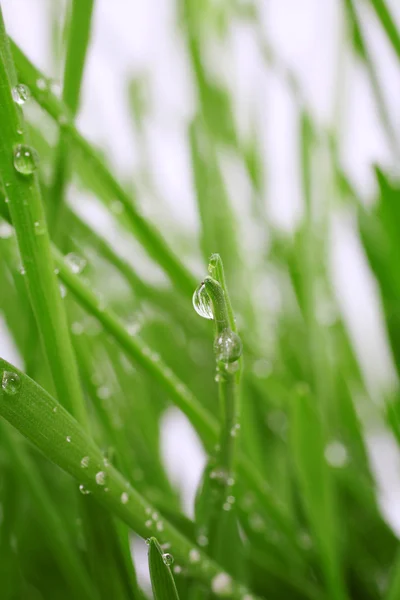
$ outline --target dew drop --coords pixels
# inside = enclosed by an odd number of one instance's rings
[[[18,374],[14,372],[5,370],[2,376],[1,386],[4,392],[8,395],[16,395],[19,391],[21,387],[21,380]]]
[[[28,176],[33,174],[37,167],[39,162],[39,156],[35,149],[27,145],[23,144],[19,144],[14,147],[14,166],[17,171],[24,176]]]
[[[80,274],[83,270],[87,264],[86,260],[82,257],[75,253],[68,253],[64,258],[64,262],[68,265],[72,272],[76,274]]]
[[[121,495],[121,503],[123,504],[127,504],[129,500],[129,496],[127,492],[123,492]]]
[[[195,289],[192,300],[195,311],[202,317],[208,319],[214,319],[214,317],[211,299],[207,291],[203,282]]]
[[[44,78],[40,78],[36,80],[36,85],[39,90],[43,91],[47,89],[48,85],[45,79]]]
[[[103,486],[105,485],[106,475],[104,471],[100,471],[96,473],[95,477],[97,485]]]
[[[61,283],[59,285],[59,289],[61,298],[65,298],[67,294],[67,290],[65,286]]]
[[[45,233],[46,229],[44,222],[36,221],[34,223],[35,235],[42,235]]]
[[[231,510],[232,506],[230,503],[226,502],[225,502],[222,507],[224,511],[229,512]]]
[[[26,85],[22,84],[17,84],[16,86],[12,88],[12,95],[14,102],[18,104],[18,105],[22,105],[30,98],[31,94],[29,89]]]
[[[148,519],[147,521],[146,519],[145,526],[149,528],[152,527],[153,523],[154,522],[150,519]]]
[[[193,564],[194,564],[199,562],[201,557],[200,552],[195,548],[194,548],[190,550],[189,555],[189,561]]]
[[[79,485],[79,490],[81,494],[86,495],[90,494],[90,491],[82,484]]]
[[[55,407],[52,409],[53,414],[54,413],[58,412],[57,411],[57,406],[53,406]]]
[[[173,572],[176,574],[181,574],[182,572],[182,567],[178,565],[177,565],[173,567]]]
[[[230,576],[226,573],[221,572],[215,576],[212,580],[211,585],[212,590],[216,595],[224,597],[225,596],[230,596],[233,592],[232,580]]]
[[[24,267],[22,265],[20,269],[19,270],[19,271],[21,275],[25,275],[26,273],[26,271]]]
[[[145,541],[146,545],[149,546],[151,542],[151,539],[149,538],[148,537]]]
[[[170,554],[168,553],[166,553],[162,555],[162,558],[165,565],[170,566],[172,565],[174,561],[174,557]]]
[[[335,468],[341,468],[347,465],[348,459],[348,453],[346,447],[339,441],[333,441],[326,446],[324,454],[326,460],[329,465]]]
[[[83,468],[87,468],[89,465],[90,460],[89,456],[86,456],[82,458],[80,464],[82,469]]]
[[[211,471],[209,477],[210,475],[210,479],[216,480],[222,484],[223,484],[227,483],[228,477],[228,473],[225,469],[221,468],[216,468]]]
[[[13,235],[13,228],[10,224],[5,221],[0,223],[0,238],[3,239],[8,239],[12,237]]]
[[[218,361],[227,362],[229,363],[237,361],[240,357],[242,353],[242,343],[240,337],[234,332],[229,329],[224,329],[216,338],[214,342],[214,350]]]
[[[240,429],[240,424],[235,424],[232,428],[231,427],[230,434],[232,437],[236,437],[237,436]]]
[[[71,436],[67,436],[66,439],[66,440],[69,444],[71,441]]]
[[[197,544],[198,542],[199,546],[204,547],[208,545],[208,538],[206,535],[202,534],[200,534],[197,538]]]
[[[164,529],[164,525],[162,521],[158,521],[156,527],[157,531],[162,532]]]

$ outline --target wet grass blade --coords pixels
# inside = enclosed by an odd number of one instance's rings
[[[155,600],[179,600],[179,598],[175,583],[168,562],[168,554],[164,554],[156,538],[151,537],[149,541],[149,546],[148,557],[150,574],[153,592]]]
[[[182,564],[186,566],[190,575],[211,586],[213,579],[221,575],[221,570],[216,563],[211,562],[201,549],[196,549],[198,558],[196,562],[190,562],[190,553],[193,549],[193,544],[179,533],[168,521],[158,514],[154,506],[148,503],[110,463],[104,459],[104,455],[75,419],[44,390],[14,366],[0,358],[1,387],[0,392],[0,415],[24,435],[49,459],[80,482],[80,489],[83,495],[90,493],[105,507],[121,519],[142,537],[146,538],[157,530],[161,530],[158,536],[164,544],[168,542],[175,557]],[[243,591],[242,586],[230,579],[229,586],[233,598],[240,598]]]

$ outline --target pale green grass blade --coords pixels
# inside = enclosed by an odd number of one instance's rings
[[[179,600],[179,597],[169,564],[169,554],[163,552],[156,538],[152,537],[149,541],[148,561],[153,592],[155,600]]]

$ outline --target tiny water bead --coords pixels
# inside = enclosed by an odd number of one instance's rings
[[[202,317],[208,319],[214,319],[213,309],[212,305],[212,301],[205,287],[204,282],[202,282],[196,289],[194,293],[192,298],[193,306],[196,312]]]
[[[90,461],[90,460],[89,456],[86,456],[82,458],[80,464],[82,469],[83,468],[88,468]]]
[[[332,467],[336,468],[340,468],[345,467],[348,462],[348,453],[346,448],[340,441],[334,440],[326,446],[324,454],[326,460],[328,464]]]
[[[240,337],[234,332],[229,329],[225,329],[215,338],[214,345],[214,350],[218,361],[233,363],[239,359],[242,353],[242,343]]]
[[[16,86],[12,88],[12,95],[14,102],[18,104],[18,105],[22,105],[30,98],[31,94],[29,89],[26,85],[22,84],[17,84]]]
[[[24,176],[28,176],[33,174],[37,167],[39,163],[39,156],[36,150],[28,145],[23,144],[19,144],[14,147],[14,166],[17,171]]]
[[[80,484],[79,486],[79,490],[82,495],[86,495],[90,494],[90,491],[83,485],[85,484]]]
[[[71,441],[71,436],[67,436],[66,439],[66,440],[69,444]]]
[[[232,578],[227,573],[221,572],[215,576],[212,580],[211,585],[212,590],[216,595],[224,597],[225,596],[229,596],[233,593]]]
[[[77,254],[72,252],[72,253],[67,254],[64,258],[64,262],[66,263],[73,273],[78,274],[82,272],[85,267],[87,263],[85,259]]]
[[[165,565],[170,566],[172,565],[174,561],[174,557],[170,554],[168,553],[164,553],[162,556],[163,561]]]
[[[18,374],[14,372],[5,370],[2,375],[1,386],[4,392],[8,395],[16,395],[19,391],[21,387],[21,380]]]
[[[100,471],[96,473],[95,477],[97,485],[103,486],[105,485],[106,475],[104,471]]]
[[[193,564],[194,564],[199,562],[201,557],[200,552],[195,548],[194,548],[190,550],[189,555],[189,561]]]
[[[127,492],[123,492],[121,495],[121,503],[123,504],[127,504],[129,500],[129,496]]]

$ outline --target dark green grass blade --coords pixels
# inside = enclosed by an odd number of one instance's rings
[[[150,574],[153,592],[155,600],[179,600],[179,598],[175,583],[169,565],[163,562],[163,552],[156,538],[152,537],[149,541],[149,546],[148,557]]]
[[[370,1],[381,24],[381,25],[385,32],[387,37],[390,42],[395,53],[398,59],[400,60],[400,36],[399,31],[393,18],[390,11],[386,5],[385,0],[370,0]]]

